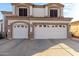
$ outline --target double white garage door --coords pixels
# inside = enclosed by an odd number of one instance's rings
[[[34,39],[62,39],[67,38],[67,25],[46,25],[48,24],[43,25],[39,24],[41,25],[34,25]],[[16,39],[28,39],[28,33],[29,35],[28,31],[29,33],[28,26],[29,25],[22,23],[15,23],[13,26],[13,38]]]
[[[65,25],[36,25],[34,28],[34,38],[37,39],[62,39],[67,38],[67,26]]]

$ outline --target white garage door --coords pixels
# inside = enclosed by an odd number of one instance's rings
[[[37,39],[62,39],[67,38],[67,25],[35,25],[34,28],[34,38]]]
[[[28,25],[24,23],[17,23],[13,24],[13,38],[16,39],[27,39],[28,37]]]

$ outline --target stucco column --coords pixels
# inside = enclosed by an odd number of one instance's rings
[[[63,17],[63,6],[61,9],[61,17]]]
[[[30,6],[30,16],[32,16],[32,6]]]
[[[15,6],[13,6],[13,14],[15,14]]]
[[[45,16],[48,16],[48,7],[46,5],[45,10]]]
[[[12,38],[11,27],[11,25],[8,25],[7,28],[7,36],[6,34],[7,38],[7,39],[11,40]]]
[[[56,9],[58,10],[58,17],[62,16],[60,15],[61,13],[60,14],[60,9]]]
[[[72,35],[71,37],[70,29],[70,25],[68,23],[68,30],[67,28],[68,34],[68,38],[71,39]]]

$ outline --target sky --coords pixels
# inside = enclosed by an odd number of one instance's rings
[[[65,17],[72,17],[73,19],[73,21],[75,21],[79,20],[79,3],[61,3],[64,4],[64,13],[63,13]],[[8,11],[12,11],[12,7],[10,3],[0,3],[0,11]],[[4,18],[2,17],[2,13],[0,12],[0,19]],[[38,3],[37,2],[37,4],[38,4]]]

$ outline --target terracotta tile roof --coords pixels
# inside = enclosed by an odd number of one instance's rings
[[[39,5],[39,4],[27,3],[12,3],[12,5],[24,4],[26,4],[34,6],[49,6],[53,4],[54,4],[64,7],[64,5],[60,3],[51,3]]]
[[[48,6],[54,4],[64,7],[64,5],[60,3],[49,3],[47,4]]]

